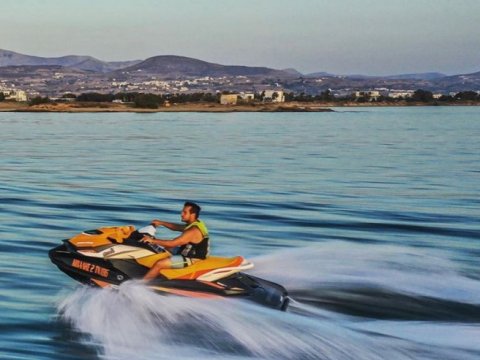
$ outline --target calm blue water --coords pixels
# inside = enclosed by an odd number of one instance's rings
[[[239,359],[479,359],[480,353],[480,108],[474,107],[389,108],[339,109],[335,113],[127,114],[49,114],[0,113],[0,359]],[[121,224],[144,225],[154,218],[177,222],[184,199],[199,201],[213,240],[213,252],[220,255],[243,255],[256,264],[251,273],[285,285],[295,300],[286,314],[239,300],[204,301],[155,295],[139,283],[127,283],[117,291],[88,289],[78,285],[50,263],[46,252],[64,239],[86,229]]]

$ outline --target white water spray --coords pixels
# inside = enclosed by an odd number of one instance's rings
[[[233,299],[203,300],[159,295],[151,291],[140,282],[131,281],[121,285],[118,290],[101,290],[82,287],[63,300],[59,307],[62,317],[102,348],[102,356],[108,359],[259,359],[329,359],[333,360],[422,359],[454,359],[453,354],[460,354],[466,359],[475,359],[469,352],[477,350],[461,341],[463,333],[470,337],[478,331],[471,327],[451,325],[457,332],[447,347],[435,346],[426,337],[414,339],[400,330],[410,324],[415,329],[414,323],[393,321],[370,321],[341,314],[293,301],[291,308],[287,313],[266,308],[244,300]],[[437,297],[455,298],[461,300],[471,299],[480,288],[479,282],[463,277],[449,260],[402,247],[374,247],[331,243],[317,247],[284,251],[269,256],[253,259],[257,265],[255,274],[285,284],[287,288],[296,290],[321,287],[323,283],[342,284],[361,282],[391,287],[397,291],[432,294]],[[444,333],[440,324],[427,322],[423,329]],[[446,291],[442,285],[449,277],[456,291]]]

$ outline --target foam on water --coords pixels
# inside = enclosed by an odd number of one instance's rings
[[[236,300],[228,300],[205,301],[193,299],[160,296],[150,291],[140,283],[131,282],[123,284],[118,291],[109,290],[105,291],[86,288],[81,288],[73,293],[58,306],[63,317],[71,322],[78,330],[90,335],[92,340],[103,347],[107,357],[126,358],[135,354],[136,358],[149,358],[153,353],[169,357],[181,358],[234,357],[293,357],[297,353],[302,354],[307,358],[314,358],[319,349],[316,335],[293,337],[285,329],[285,319],[276,312]]]
[[[243,358],[278,359],[363,359],[370,360],[390,358],[401,359],[454,359],[460,354],[466,359],[475,357],[480,349],[471,339],[480,333],[478,327],[465,324],[445,324],[433,321],[424,323],[374,320],[341,314],[294,300],[288,312],[279,312],[240,299],[203,300],[157,295],[139,282],[132,281],[123,284],[118,290],[102,290],[80,287],[58,305],[60,315],[102,349],[101,353],[108,359],[140,359],[163,358],[190,359],[239,359]],[[474,294],[480,290],[480,283],[461,276],[449,260],[416,250],[391,246],[381,249],[358,245],[332,244],[328,246],[284,251],[253,260],[258,264],[256,274],[279,282],[284,277],[288,288],[296,291],[314,288],[310,296],[321,296],[321,283],[349,286],[356,282],[379,286],[388,286],[395,291],[407,291],[460,300],[474,301]],[[444,291],[445,281],[451,281],[455,288]],[[414,334],[437,334],[437,340]],[[410,279],[403,268],[410,268],[412,273]],[[282,266],[278,266],[280,259],[284,259]],[[395,254],[395,261],[388,260]],[[439,339],[448,338],[446,343]]]
[[[307,248],[301,248],[278,251],[273,254],[252,259],[255,264],[254,274],[269,279],[280,282],[291,291],[308,291],[314,289],[337,288],[374,288],[388,290],[397,293],[409,294],[465,303],[480,304],[480,281],[465,276],[460,270],[458,264],[449,259],[444,251],[429,249],[424,249],[394,245],[363,244],[336,241],[319,243]]]
[[[223,359],[227,358],[304,359],[349,359],[352,353],[358,354],[358,359],[382,359],[376,353],[365,348],[361,341],[354,339],[359,336],[330,322],[321,323],[319,316],[307,321],[294,314],[282,313],[238,301],[204,301],[173,297],[163,297],[149,291],[139,283],[130,283],[122,285],[119,291],[105,291],[83,288],[76,291],[61,303],[59,307],[63,317],[72,323],[75,328],[90,336],[92,342],[103,347],[103,353],[106,358],[119,359],[129,359],[133,357],[137,359],[162,358],[192,359],[213,358]]]

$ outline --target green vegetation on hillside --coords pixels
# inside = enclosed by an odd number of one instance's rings
[[[38,96],[31,99],[30,98],[29,105],[31,106],[43,104],[47,104],[51,102],[49,98],[48,97],[44,97]]]

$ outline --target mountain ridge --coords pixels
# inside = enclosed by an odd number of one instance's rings
[[[63,57],[51,58],[34,57],[0,49],[0,81],[4,87],[19,87],[42,93],[54,94],[66,92],[101,91],[105,92],[118,91],[144,91],[163,92],[196,91],[210,92],[215,91],[257,91],[274,88],[296,93],[317,94],[326,90],[330,90],[342,93],[375,89],[404,90],[413,90],[420,89],[445,93],[480,90],[480,72],[448,76],[436,72],[382,76],[348,75],[337,75],[324,72],[320,72],[304,75],[296,70],[290,68],[279,70],[267,67],[256,67],[236,65],[223,65],[183,56],[173,55],[160,55],[141,60],[121,62],[104,62],[89,56],[68,55]],[[159,80],[167,81],[162,84]]]
[[[236,65],[223,65],[209,62],[193,58],[175,55],[159,55],[147,59],[137,64],[115,71],[115,73],[125,73],[137,71],[142,71],[148,73],[171,78],[186,76],[210,76],[214,77],[225,76],[291,76],[290,72],[263,67],[255,67]]]
[[[425,80],[434,81],[444,78],[449,78],[463,75],[447,75],[437,72],[429,72],[388,75],[336,74],[325,72],[302,73],[293,68],[289,68],[280,70],[266,67],[235,65],[223,65],[183,56],[175,55],[161,55],[153,56],[143,60],[119,61],[103,61],[87,55],[69,55],[57,57],[44,57],[28,55],[8,50],[0,49],[0,67],[27,65],[31,66],[56,65],[101,73],[108,73],[121,74],[122,72],[141,71],[167,76],[220,76],[224,75],[233,76],[274,76],[289,77],[293,76],[310,78],[319,77],[344,77],[358,79],[417,80]]]
[[[138,60],[119,62],[108,62],[99,60],[91,56],[75,55],[69,55],[58,57],[44,57],[27,55],[8,50],[0,49],[0,67],[15,66],[33,66],[56,65],[67,67],[76,68],[82,70],[86,70],[105,73],[116,70],[119,68],[130,66],[141,61],[142,60]]]

